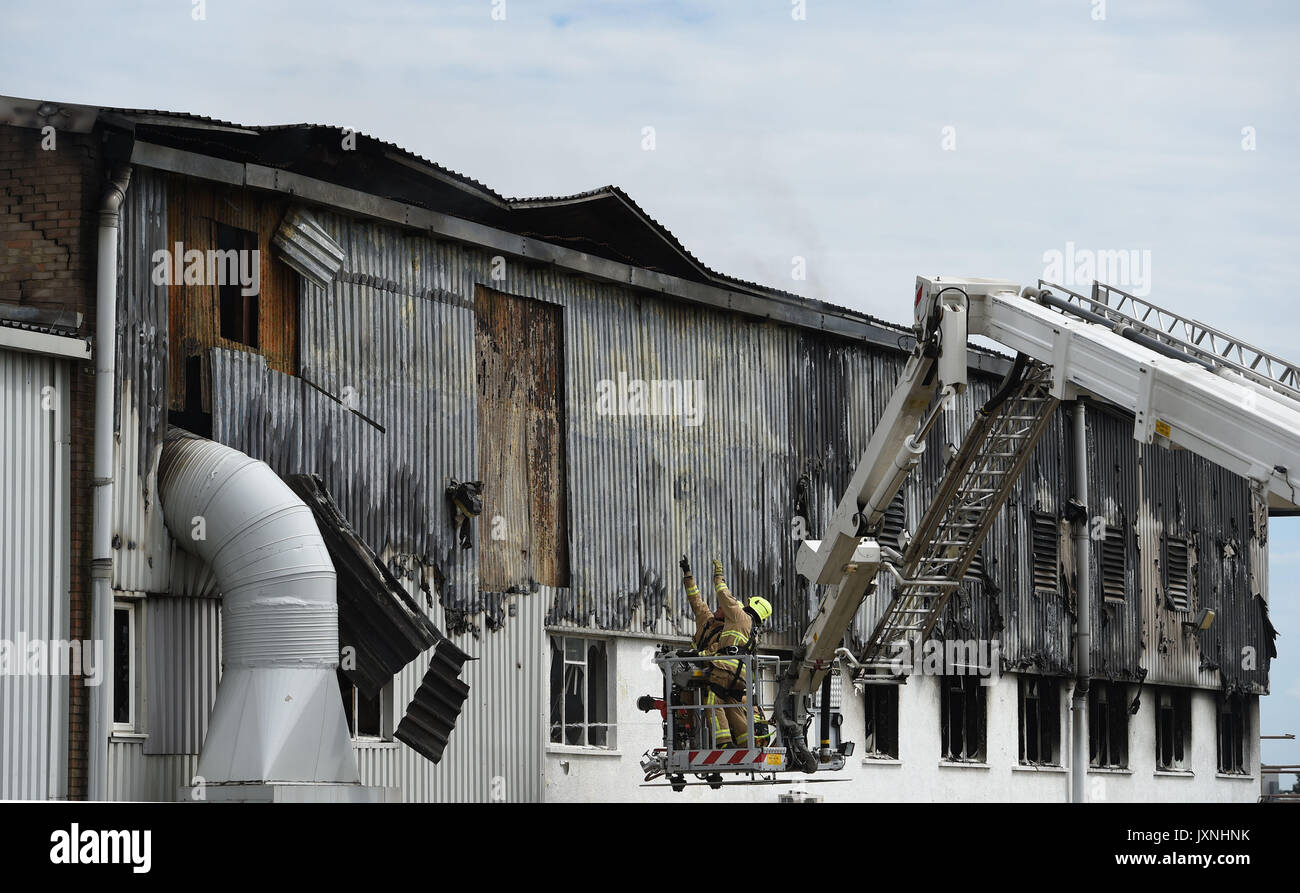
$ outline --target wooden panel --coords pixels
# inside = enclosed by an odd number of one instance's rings
[[[563,327],[560,307],[477,287],[475,293],[479,444],[479,468],[483,480],[484,508],[478,526],[480,585],[486,591],[500,591],[534,581],[548,586],[567,587],[569,575],[568,559],[564,397]]]
[[[173,175],[168,183],[168,250],[174,252],[178,241],[186,251],[196,249],[206,252],[217,247],[217,226],[221,224],[256,233],[259,253],[259,316],[257,349],[220,336],[218,289],[217,284],[189,285],[173,281],[169,288],[169,322],[171,350],[169,360],[169,409],[185,409],[187,359],[198,356],[202,372],[202,410],[211,412],[211,376],[208,351],[215,346],[264,354],[270,367],[289,374],[297,374],[297,338],[298,318],[297,275],[272,252],[271,239],[286,210],[288,202],[247,190]]]

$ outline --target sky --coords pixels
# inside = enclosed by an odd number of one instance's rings
[[[713,270],[908,323],[916,274],[1004,278],[1027,284],[1062,270],[1053,258],[1124,258],[1113,283],[1283,356],[1300,356],[1300,326],[1287,295],[1299,278],[1300,4],[1259,0],[1009,0],[936,3],[928,0],[655,0],[488,0],[258,3],[214,0],[118,3],[0,0],[0,94],[73,103],[189,112],[247,124],[317,123],[353,127],[474,178],[507,196],[560,195],[617,184]],[[1282,633],[1262,722],[1265,733],[1300,732],[1300,611],[1292,583],[1300,573],[1300,519],[1274,519],[1270,532],[1273,620]],[[1265,761],[1300,763],[1300,742],[1265,742]]]

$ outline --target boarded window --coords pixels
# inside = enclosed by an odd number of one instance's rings
[[[1189,548],[1187,540],[1179,537],[1167,537],[1165,541],[1165,557],[1164,568],[1167,606],[1174,610],[1187,612],[1190,608],[1190,581]]]
[[[1125,574],[1127,559],[1127,544],[1122,526],[1105,525],[1104,538],[1101,542],[1100,561],[1102,592],[1105,599],[1123,601],[1126,596]]]
[[[1059,683],[1055,678],[1023,677],[1019,680],[1019,763],[1026,765],[1059,765],[1060,714],[1059,705]]]
[[[1031,515],[1032,571],[1033,585],[1034,591],[1048,591],[1055,593],[1059,591],[1059,532],[1056,517],[1034,511]]]
[[[1093,681],[1089,691],[1089,745],[1090,765],[1099,768],[1128,768],[1128,707],[1127,692],[1125,684]]]
[[[569,583],[566,480],[564,356],[561,308],[480,287],[476,289],[476,355],[477,359],[479,472],[483,483],[483,511],[478,523],[480,587],[497,592],[533,581],[562,588]]]

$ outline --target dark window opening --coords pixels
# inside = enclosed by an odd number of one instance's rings
[[[1218,771],[1227,774],[1247,774],[1249,770],[1246,752],[1247,731],[1249,723],[1249,702],[1245,696],[1238,694],[1225,696],[1219,701],[1217,719],[1218,745]]]
[[[382,699],[383,694],[371,699],[361,692],[340,669],[337,674],[347,722],[350,735],[354,738],[384,738]]]
[[[1165,561],[1164,565],[1166,596],[1166,603],[1172,609],[1178,611],[1190,611],[1190,580],[1189,545],[1187,539],[1167,537],[1165,541]]]
[[[1057,520],[1054,516],[1035,512],[1031,516],[1032,577],[1034,591],[1059,592],[1059,533]]]
[[[1094,682],[1089,689],[1089,751],[1090,765],[1099,768],[1128,768],[1128,706],[1126,686],[1120,683]]]
[[[184,409],[180,411],[173,410],[168,413],[168,421],[173,425],[205,438],[212,438],[212,414],[203,410],[202,405],[203,386],[202,377],[202,362],[199,356],[190,356],[185,359],[185,394]]]
[[[866,756],[898,759],[899,686],[891,684],[866,685],[864,708],[866,717],[864,749]]]
[[[1019,762],[1026,765],[1059,765],[1060,714],[1059,705],[1059,684],[1057,680],[1049,678],[1022,677],[1019,681]]]
[[[568,636],[552,636],[550,688],[551,718],[550,743],[608,748],[613,747],[612,726],[609,720],[610,684],[607,641]]]
[[[975,675],[944,676],[941,681],[941,727],[943,758],[949,761],[983,761],[985,752],[986,710],[985,686],[980,684],[980,677]]]
[[[1105,599],[1123,601],[1126,597],[1125,575],[1127,560],[1127,544],[1123,527],[1106,525],[1104,531],[1105,537],[1101,543],[1100,557],[1101,583],[1102,592]]]
[[[113,721],[115,726],[134,727],[133,699],[134,695],[134,647],[133,608],[126,606],[115,606],[113,614]]]
[[[1182,770],[1190,757],[1191,733],[1190,708],[1190,694],[1183,690],[1166,688],[1157,690],[1156,700],[1157,708],[1155,712],[1156,732],[1157,768],[1164,770]]]
[[[257,249],[257,237],[255,233],[217,223],[216,246],[225,262],[217,265],[224,271],[217,283],[219,300],[220,332],[222,338],[238,342],[254,348],[258,347],[259,304],[257,294],[245,294],[239,275],[240,270],[252,270],[251,252]],[[233,255],[236,259],[233,264],[229,260]],[[256,289],[259,283],[254,283],[251,287]]]

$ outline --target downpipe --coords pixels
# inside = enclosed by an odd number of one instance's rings
[[[114,414],[116,347],[117,250],[121,208],[130,181],[131,167],[122,165],[113,172],[100,203],[97,240],[94,422],[91,593],[91,639],[106,644],[105,652],[112,660],[112,517],[114,494]],[[92,800],[105,800],[108,794],[107,783],[108,736],[112,725],[110,692],[113,675],[110,666],[107,676],[108,684],[89,688],[88,757],[87,797]]]
[[[1088,705],[1091,670],[1091,556],[1088,505],[1088,458],[1085,401],[1078,400],[1073,415],[1073,426],[1075,461],[1075,497],[1085,509],[1073,526],[1076,578],[1076,682],[1074,687],[1072,709],[1073,739],[1071,803],[1084,803],[1087,770],[1090,762]]]
[[[209,563],[222,593],[222,676],[198,763],[198,774],[206,784],[282,782],[356,784],[360,779],[335,675],[339,663],[336,573],[310,508],[265,464],[224,445],[174,429],[166,436],[159,467],[159,493],[166,527],[181,548]]]

